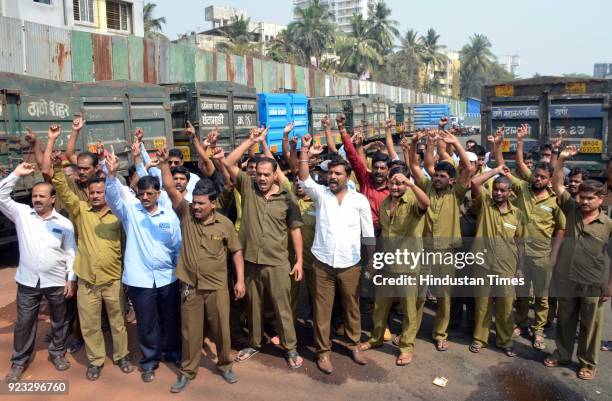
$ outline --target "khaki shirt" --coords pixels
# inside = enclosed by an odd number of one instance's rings
[[[426,211],[420,209],[416,198],[413,192],[408,188],[398,202],[394,211],[391,210],[392,200],[391,196],[387,197],[382,203],[380,209],[380,220],[381,234],[377,240],[377,250],[385,252],[395,252],[396,250],[412,252],[422,252],[423,246],[422,240],[426,217]],[[391,271],[400,272],[404,272],[405,267],[397,266],[391,266]],[[412,274],[418,272],[419,266],[413,266]]]
[[[94,210],[87,201],[80,200],[70,187],[62,170],[55,169],[52,182],[56,189],[58,198],[63,202],[65,208],[68,212],[71,220],[78,229],[78,248],[74,264],[74,273],[82,280],[94,285],[101,285],[112,281],[121,279],[122,271],[122,245],[123,231],[121,222],[107,207],[100,212]]]
[[[442,249],[457,248],[461,246],[462,242],[460,223],[461,212],[460,208],[468,190],[458,182],[452,187],[448,187],[444,193],[439,196],[433,187],[433,181],[424,177],[416,183],[428,196],[431,203],[426,214],[423,236],[433,239],[432,246],[436,249]]]
[[[313,267],[314,260],[311,249],[314,241],[316,225],[316,210],[313,200],[301,199],[298,198],[297,201],[301,214],[303,225],[301,228],[303,247],[303,269],[312,269]],[[289,242],[288,251],[289,249],[291,263],[295,263],[296,258],[292,244],[291,238],[289,238]]]
[[[568,191],[564,191],[558,202],[567,219],[565,239],[558,259],[557,267],[560,277],[582,284],[593,285],[605,285],[608,281],[609,256],[611,249],[612,219],[601,210],[596,219],[587,225],[584,225],[581,207],[570,195]]]
[[[288,244],[288,230],[299,228],[303,225],[299,209],[292,194],[281,186],[279,191],[266,199],[257,187],[255,182],[244,172],[240,171],[236,178],[236,186],[242,198],[243,212],[239,235],[244,251],[244,259],[249,262],[269,266],[287,266],[289,255],[287,248]]]
[[[565,216],[558,205],[556,196],[551,188],[547,187],[547,196],[538,200],[531,187],[531,183],[512,176],[512,189],[516,196],[516,198],[513,203],[522,211],[524,215],[529,217],[527,225],[527,235],[525,241],[525,252],[526,256],[537,257],[549,257],[552,246],[552,236],[556,230],[565,230],[566,222]]]
[[[192,216],[190,204],[184,199],[175,210],[180,220],[181,226],[182,241],[179,259],[176,269],[176,277],[186,284],[202,290],[227,290],[227,278],[228,274],[227,261],[227,251],[231,254],[241,250],[242,248],[231,220],[215,211],[214,220],[206,225]]]
[[[487,270],[493,271],[505,277],[514,277],[517,267],[517,261],[518,253],[517,242],[521,243],[526,235],[526,219],[523,213],[515,206],[508,202],[508,207],[503,213],[494,202],[490,192],[483,187],[480,196],[473,200],[473,207],[478,216],[476,226],[476,236],[474,240],[473,252],[483,252],[484,263],[481,267]]]

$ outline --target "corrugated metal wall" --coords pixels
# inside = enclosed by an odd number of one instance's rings
[[[148,39],[132,36],[110,36],[73,30],[66,30],[4,17],[0,18],[0,71],[19,73],[55,80],[89,82],[113,79],[126,79],[153,84],[196,81],[227,80],[255,87],[260,92],[290,91],[311,96],[342,96],[368,94],[381,94],[393,101],[405,103],[448,103],[455,114],[465,113],[466,104],[456,99],[416,92],[412,90],[368,81],[360,81],[338,76],[329,75],[317,70],[247,56],[227,55],[222,53],[199,50],[190,45],[174,44],[163,38]]]

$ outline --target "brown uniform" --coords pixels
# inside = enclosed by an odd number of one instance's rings
[[[246,286],[247,290],[250,347],[257,349],[261,348],[263,307],[265,296],[270,297],[276,318],[276,325],[279,331],[282,346],[288,351],[295,351],[297,344],[293,316],[291,309],[290,296],[291,281],[288,245],[288,230],[299,228],[303,225],[300,213],[294,197],[289,191],[281,187],[278,192],[266,199],[251,178],[241,170],[236,177],[236,187],[240,193],[242,200],[243,212],[239,236],[244,250]]]
[[[182,343],[182,354],[181,373],[190,379],[195,378],[200,363],[203,334],[203,318],[216,346],[218,362],[217,367],[221,370],[230,370],[232,362],[231,356],[230,319],[230,304],[227,280],[227,252],[234,253],[242,249],[231,221],[219,213],[215,213],[213,222],[207,224],[195,219],[192,215],[188,201],[184,200],[175,210],[181,222],[182,244],[175,275],[182,283],[181,323]]]

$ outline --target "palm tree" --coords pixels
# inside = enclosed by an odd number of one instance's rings
[[[266,53],[266,55],[275,61],[280,62],[304,65],[308,64],[307,58],[303,50],[300,46],[298,37],[296,33],[296,26],[293,24],[289,24],[287,28],[280,32],[269,44]]]
[[[436,80],[435,75],[433,81],[430,77],[431,71],[437,66],[442,65],[448,61],[446,55],[441,51],[446,47],[438,44],[438,42],[440,35],[436,33],[434,29],[430,27],[425,36],[420,36],[421,48],[421,58],[425,66],[424,90],[429,91],[438,86]]]
[[[258,48],[255,32],[249,30],[250,18],[246,18],[242,15],[238,17],[234,16],[229,24],[219,29],[219,31],[226,37],[227,42],[218,43],[216,47],[219,50],[238,55],[249,55],[257,52]]]
[[[418,34],[414,29],[409,29],[401,40],[399,50],[397,54],[399,58],[405,66],[407,75],[406,79],[409,83],[408,87],[418,89],[419,77],[419,72],[420,68],[423,63],[422,54],[423,54],[423,50],[421,42],[418,38]]]
[[[383,55],[387,55],[391,53],[395,45],[395,39],[399,37],[400,33],[398,29],[399,23],[395,20],[390,20],[391,13],[391,9],[387,6],[385,2],[381,0],[371,5],[370,3],[367,23],[369,36],[381,45]]]
[[[161,32],[162,28],[162,24],[166,23],[165,17],[154,18],[153,14],[155,9],[157,5],[154,3],[146,3],[143,8],[143,13],[144,27],[145,35],[149,36],[152,34]]]
[[[470,37],[470,42],[462,47],[460,52],[461,70],[461,93],[463,97],[478,95],[488,73],[495,61],[495,57],[492,52],[491,47],[491,43],[485,35],[480,34],[476,34]]]
[[[289,24],[294,29],[299,46],[305,54],[308,63],[314,61],[313,65],[318,66],[321,58],[325,51],[331,48],[334,44],[335,32],[336,28],[332,21],[333,17],[328,5],[318,0],[312,0],[307,7],[302,8],[296,7],[295,11],[296,17],[296,21]]]
[[[378,41],[372,39],[369,35],[367,24],[362,15],[356,13],[351,21],[352,32],[348,35],[339,35],[336,40],[337,42],[337,53],[340,58],[339,70],[356,73],[362,77],[371,73],[374,68],[382,64],[384,60],[381,54],[381,47]]]

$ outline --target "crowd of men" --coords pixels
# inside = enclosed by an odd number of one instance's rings
[[[612,229],[612,161],[607,163],[607,183],[591,180],[584,169],[567,170],[564,163],[579,151],[573,146],[564,146],[560,138],[540,148],[540,160],[522,153],[528,126],[521,126],[517,133],[516,171],[509,170],[503,157],[503,128],[489,137],[491,152],[471,140],[464,147],[442,119],[438,128],[401,136],[402,161],[395,149],[392,120],[387,122],[384,142],[366,142],[361,132],[348,133],[343,114],[336,119],[343,146],[335,144],[328,116],[323,119],[327,148],[307,134],[301,140],[292,135],[292,123],[284,129],[281,165],[266,146],[267,129],[253,129],[248,139],[226,156],[215,129],[202,141],[190,122],[185,130],[198,157],[199,177],[184,165],[182,151],[160,148],[152,158],[146,151],[141,128],[135,132],[127,178],[118,174],[125,167],[112,149],[76,153],[76,145],[85,121],[75,118],[65,154],[54,149],[62,128],[50,126],[44,147],[30,130],[26,136],[37,163],[22,163],[0,183],[0,211],[16,224],[20,256],[16,275],[18,315],[14,335],[13,353],[7,381],[19,381],[33,353],[41,298],[46,298],[50,315],[49,360],[60,372],[71,367],[65,356],[69,335],[84,345],[88,362],[86,379],[98,380],[106,359],[104,330],[111,330],[113,363],[126,375],[134,371],[129,353],[126,320],[129,310],[135,315],[142,381],[151,382],[161,361],[177,364],[180,373],[170,391],[180,392],[197,376],[205,336],[215,343],[218,369],[227,383],[238,382],[231,363],[246,361],[260,352],[265,336],[284,349],[288,367],[299,370],[304,360],[297,351],[296,325],[299,290],[308,291],[318,368],[327,375],[333,372],[330,335],[341,332],[356,364],[368,364],[364,353],[391,340],[399,349],[396,366],[411,364],[426,300],[436,301],[431,339],[438,352],[449,350],[448,328],[461,322],[465,313],[472,332],[471,352],[478,353],[488,346],[493,313],[495,317],[495,344],[507,357],[515,357],[514,337],[528,336],[536,350],[546,349],[545,332],[556,320],[555,351],[543,360],[547,368],[571,362],[578,327],[578,377],[588,381],[596,376],[603,325],[603,306],[612,294],[609,260]],[[418,285],[410,291],[388,292],[389,288],[375,288],[371,298],[362,298],[377,272],[373,265],[374,252],[399,248],[448,254],[486,248],[482,262],[460,270],[463,276],[521,278],[525,285],[486,285],[469,294],[456,295],[452,285]],[[408,273],[448,278],[460,274],[456,265],[439,259],[433,263],[420,263]],[[41,172],[43,179],[32,187],[31,206],[13,201],[10,195],[19,178]],[[369,340],[362,342],[362,309],[371,314],[373,328]],[[393,337],[388,324],[393,309],[403,318],[400,332]],[[392,263],[384,274],[396,278],[406,272]],[[234,359],[230,349],[245,341]],[[528,316],[533,302],[534,320]]]

